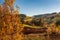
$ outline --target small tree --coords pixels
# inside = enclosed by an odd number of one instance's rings
[[[4,4],[2,5],[0,5],[0,40],[21,40],[22,35],[21,34],[22,29],[23,31],[23,27],[19,19],[18,14],[19,12],[16,10],[10,10],[15,8],[11,6],[15,6],[12,4],[14,4],[14,0],[4,0]]]
[[[57,27],[60,25],[60,21],[56,21],[56,23],[55,23]]]

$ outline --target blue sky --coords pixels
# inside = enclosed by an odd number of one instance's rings
[[[19,5],[20,9],[20,13],[23,14],[25,14],[29,16],[41,14],[43,14],[55,12],[60,12],[60,0],[16,0],[15,5]],[[1,0],[0,0],[0,4],[1,2]]]

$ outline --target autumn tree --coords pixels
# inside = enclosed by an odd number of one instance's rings
[[[22,40],[22,35],[21,31],[23,30],[23,26],[20,21],[18,16],[19,12],[20,11],[15,10],[14,7],[14,1],[16,0],[4,0],[4,3],[0,5],[0,40]]]

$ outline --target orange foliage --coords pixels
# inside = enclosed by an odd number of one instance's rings
[[[9,6],[13,5],[15,0],[3,0],[5,1],[5,5],[6,4]]]
[[[12,5],[14,1],[12,0],[5,0],[8,5],[4,4],[5,5],[0,5],[0,40],[21,40],[22,37],[21,32],[23,30],[23,26],[20,21],[17,13],[19,13],[16,9],[16,13],[15,11],[11,13],[11,11],[10,13],[11,9],[10,11],[8,6]]]

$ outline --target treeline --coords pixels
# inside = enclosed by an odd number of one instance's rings
[[[48,25],[53,23],[57,26],[60,25],[60,12],[58,13],[54,12],[56,13],[49,14],[37,15],[36,16],[28,17],[28,16],[24,14],[20,14],[20,16],[21,20],[19,20],[23,23],[21,24],[25,24],[33,26],[33,25],[38,26],[42,26],[43,27],[46,23]]]

